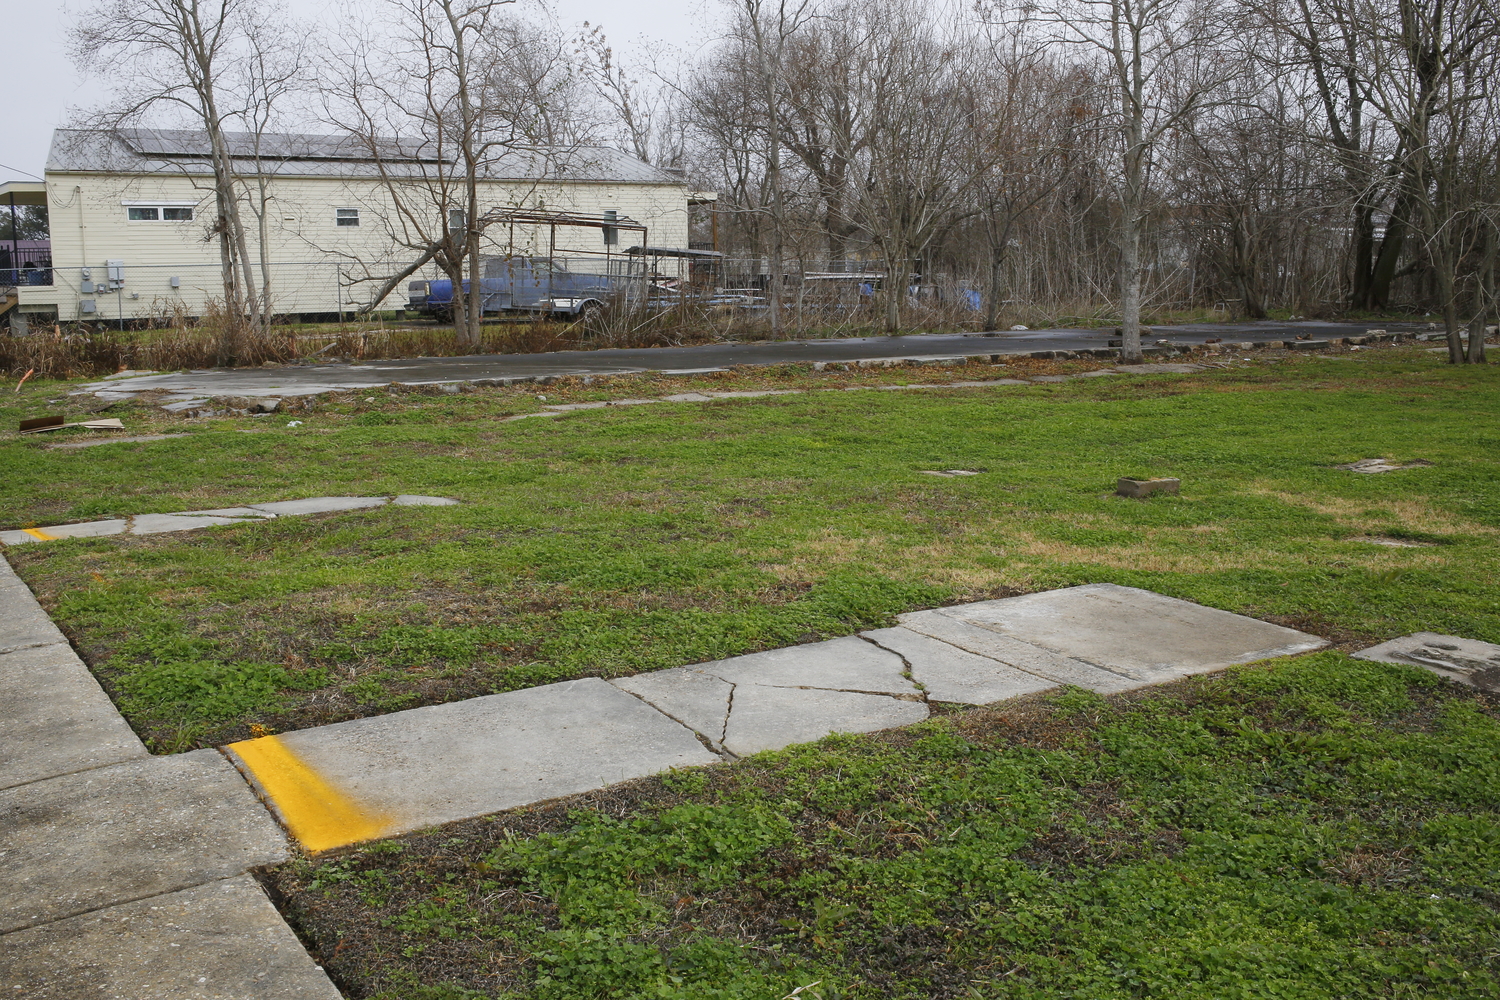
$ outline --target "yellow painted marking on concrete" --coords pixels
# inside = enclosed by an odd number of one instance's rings
[[[21,531],[40,540],[56,540],[62,536],[53,536],[41,529],[35,528],[26,528]]]
[[[337,789],[297,755],[276,735],[229,744],[229,748],[244,762],[274,804],[293,835],[310,851],[317,852],[379,838],[391,825],[389,818],[368,811],[352,798]]]

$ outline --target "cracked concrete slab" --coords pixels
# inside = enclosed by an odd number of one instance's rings
[[[67,642],[65,637],[38,603],[28,586],[14,572],[7,561],[0,559],[0,613],[0,653],[31,647]]]
[[[1148,682],[1121,675],[1080,660],[1058,654],[1027,642],[938,611],[923,611],[897,616],[901,625],[908,629],[1002,663],[1056,684],[1068,684],[1104,693],[1116,693],[1134,689]]]
[[[834,733],[864,733],[913,724],[928,718],[928,708],[924,702],[846,691],[778,687],[749,683],[737,685],[725,732],[724,747],[737,757],[812,741]]]
[[[610,681],[615,686],[640,698],[648,704],[711,741],[716,747],[722,745],[734,684],[692,667],[683,667],[640,674]]]
[[[276,518],[275,514],[242,506],[218,509],[177,512],[169,516],[201,516],[267,520]]]
[[[344,722],[228,746],[295,836],[312,850],[322,850],[587,791],[670,769],[718,762],[689,729],[604,680],[588,678]]]
[[[388,501],[388,497],[319,497],[315,498],[246,505],[256,510],[282,515],[296,515],[343,511],[384,506]]]
[[[1413,633],[1351,654],[1356,659],[1420,666],[1442,677],[1486,691],[1500,692],[1500,645],[1461,637],[1427,632]]]
[[[917,615],[940,615],[1150,684],[1267,658],[1307,652],[1327,645],[1326,640],[1289,628],[1135,588],[1106,584],[1089,585],[946,608]],[[916,616],[899,616],[903,625]],[[945,639],[923,627],[916,630]]]
[[[904,627],[896,627],[860,633],[863,637],[902,656],[908,663],[913,680],[921,685],[929,699],[944,702],[978,705],[988,704],[1056,687],[1056,683]]]
[[[30,1000],[303,1000],[338,1000],[342,995],[310,957],[251,875],[242,875],[104,909],[0,936],[0,967],[5,971],[0,993]]]
[[[240,874],[252,867],[280,862],[288,857],[286,838],[237,772],[218,751],[206,749],[165,757],[151,757],[44,780],[0,791],[0,828],[6,832],[0,847],[0,934]]]
[[[458,500],[444,497],[417,495],[398,495],[391,500],[390,505],[399,507],[420,506],[448,506],[461,504]]]
[[[149,756],[145,747],[125,721],[86,666],[66,642],[0,653],[0,789]]]
[[[695,665],[693,669],[719,677],[731,683],[813,688],[893,695],[917,696],[918,690],[904,674],[905,666],[899,656],[855,637],[843,638],[771,650]]]

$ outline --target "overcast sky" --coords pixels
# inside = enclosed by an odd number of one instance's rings
[[[0,126],[0,180],[33,180],[42,174],[53,129],[65,124],[72,108],[98,105],[108,96],[96,82],[81,77],[66,56],[67,28],[94,5],[73,1],[60,8],[47,0],[0,0],[0,12],[4,12],[7,75],[10,96]],[[603,26],[614,48],[626,57],[656,43],[691,51],[713,35],[714,24],[723,16],[717,0],[555,0],[550,4],[565,30],[585,22]],[[296,16],[330,18],[342,4],[336,0],[285,0]],[[375,7],[380,0],[351,0],[355,5]]]

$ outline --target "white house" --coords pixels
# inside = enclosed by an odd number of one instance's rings
[[[32,273],[17,285],[19,326],[54,321],[137,319],[202,314],[224,295],[219,241],[212,228],[216,214],[207,137],[202,132],[140,129],[108,133],[61,130],[55,132],[43,183],[0,184],[0,204],[45,203],[50,224],[50,285]],[[378,157],[346,137],[236,134],[229,136],[257,283],[268,273],[275,313],[289,315],[326,314],[367,306],[381,276],[395,273],[418,256],[412,249],[411,212],[441,214],[436,177],[454,172],[452,163],[385,140]],[[690,193],[684,178],[614,150],[592,147],[546,154],[511,152],[489,164],[480,186],[484,212],[519,209],[641,224],[627,235],[658,247],[687,247]],[[565,227],[554,236],[546,227],[490,226],[485,253],[545,254],[551,241],[559,254],[620,254],[619,229]],[[406,303],[403,283],[377,306],[396,310]],[[439,277],[431,265],[412,277]]]

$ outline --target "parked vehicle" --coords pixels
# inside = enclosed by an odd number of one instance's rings
[[[525,312],[577,318],[617,300],[633,297],[643,280],[639,273],[604,274],[572,271],[566,259],[537,257],[486,258],[480,288],[482,313]],[[411,282],[408,286],[408,310],[446,322],[451,321],[453,312],[453,282],[448,279]],[[464,281],[461,294],[469,294],[470,284]]]

